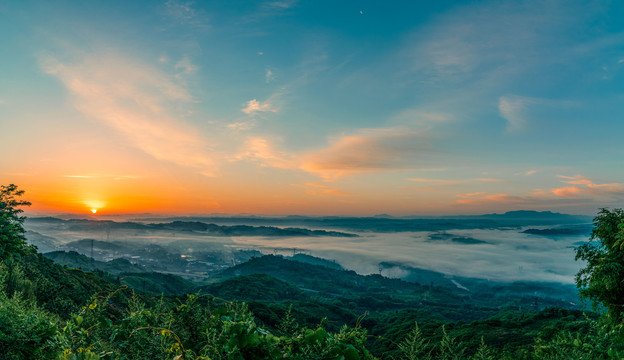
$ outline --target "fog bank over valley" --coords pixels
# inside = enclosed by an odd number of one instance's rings
[[[498,281],[538,281],[571,284],[582,264],[574,261],[574,247],[587,240],[591,227],[587,217],[565,215],[547,212],[512,212],[504,214],[493,214],[478,216],[409,219],[386,217],[363,218],[313,217],[227,217],[136,219],[132,221],[104,221],[92,219],[29,218],[26,223],[27,238],[43,252],[61,251],[75,251],[103,262],[121,258],[150,269],[202,276],[262,254],[280,254],[288,256],[301,253],[334,261],[346,268],[362,274],[379,274],[394,278],[410,278],[411,268],[430,270],[449,275]]]

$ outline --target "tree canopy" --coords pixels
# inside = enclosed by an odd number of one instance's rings
[[[11,254],[22,253],[27,249],[26,244],[25,231],[23,227],[25,217],[18,215],[24,211],[18,207],[22,206],[28,206],[32,203],[18,198],[24,194],[24,190],[19,190],[15,184],[8,185],[0,185],[0,260],[7,258]]]
[[[624,319],[624,211],[620,209],[610,210],[603,208],[593,220],[594,225],[589,242],[579,246],[576,250],[576,260],[583,260],[587,265],[576,274],[576,281],[580,294],[589,299],[596,305],[600,304],[604,305],[618,322]]]

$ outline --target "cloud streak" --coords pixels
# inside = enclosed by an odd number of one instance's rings
[[[577,204],[581,203],[590,204],[595,203],[603,206],[619,201],[624,200],[624,184],[620,183],[614,183],[598,184],[586,177],[580,175],[572,176],[557,175],[561,182],[569,185],[553,188],[548,191],[540,189],[535,189],[531,192],[526,194],[515,194],[503,193],[489,194],[486,192],[478,192],[466,194],[457,194],[456,204],[479,206],[486,206],[495,204],[499,204],[508,206],[521,204],[521,205],[541,207],[558,206],[573,203]]]
[[[526,97],[514,96],[504,96],[499,98],[498,108],[501,116],[508,121],[507,132],[511,133],[521,131],[525,129],[529,121],[528,120],[526,112],[527,107],[534,101]]]
[[[430,146],[427,136],[420,132],[404,127],[396,127],[392,128],[362,129],[352,135],[345,135],[334,139],[328,147],[301,155],[301,169],[317,174],[326,179],[331,179],[360,173],[397,170],[404,169],[412,169],[421,166],[434,151]]]
[[[238,161],[244,160],[258,163],[262,166],[279,168],[284,169],[296,169],[298,163],[296,157],[287,153],[278,150],[269,139],[256,136],[247,137],[240,151],[231,160]]]
[[[64,84],[71,95],[71,102],[78,111],[90,118],[96,119],[125,137],[128,141],[141,150],[157,159],[192,168],[205,175],[214,176],[218,172],[216,164],[209,152],[209,147],[194,128],[170,115],[168,109],[179,104],[187,104],[194,100],[186,89],[175,82],[174,78],[154,67],[117,55],[92,53],[84,56],[73,63],[60,61],[52,57],[42,60],[42,67],[45,72],[56,77]],[[181,67],[184,73],[192,67],[186,60]]]
[[[606,200],[611,200],[615,198],[624,199],[624,184],[618,183],[596,184],[591,180],[580,175],[570,177],[568,176],[559,175],[558,178],[566,179],[561,182],[574,186],[567,186],[556,188],[551,190],[551,193],[559,197],[571,199],[586,199],[590,198]]]
[[[260,102],[256,99],[252,99],[246,103],[245,107],[241,109],[242,112],[249,115],[253,115],[259,112],[271,112],[275,113],[279,111],[270,101]]]

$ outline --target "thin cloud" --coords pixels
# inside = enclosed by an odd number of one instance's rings
[[[131,180],[143,178],[141,176],[137,175],[125,174],[127,175],[64,175],[62,176],[66,178],[81,179],[95,179],[95,178],[99,179],[103,178],[112,179],[117,181],[122,180]]]
[[[256,125],[257,121],[254,119],[250,119],[252,120],[245,121],[241,121],[228,124],[227,127],[232,130],[237,131],[245,131],[253,129]]]
[[[193,2],[185,2],[174,0],[168,0],[163,6],[164,14],[177,23],[183,25],[190,25],[199,28],[205,28],[209,26],[209,24],[203,13],[195,9]]]
[[[282,0],[278,1],[270,1],[263,3],[263,7],[269,8],[282,9],[289,9],[295,7],[299,2],[299,0]]]
[[[466,194],[457,194],[456,204],[479,206],[488,206],[494,204],[505,204],[509,206],[516,204],[530,205],[538,208],[568,205],[572,202],[578,205],[596,203],[597,206],[603,206],[619,201],[624,200],[624,184],[618,183],[614,183],[598,184],[588,178],[579,175],[575,176],[568,176],[558,175],[562,183],[569,184],[565,186],[554,188],[548,191],[538,188],[526,194],[510,194],[506,193],[490,194],[486,192],[478,192]]]
[[[501,179],[487,178],[468,179],[462,180],[458,180],[436,179],[414,178],[408,179],[413,182],[420,183],[439,185],[456,185],[470,183],[478,182],[495,183],[501,183],[506,181]]]
[[[339,189],[330,188],[325,184],[316,183],[312,182],[310,182],[303,184],[293,184],[293,186],[303,187],[308,195],[325,197],[328,196],[337,196],[341,197],[354,196],[350,193]]]
[[[583,176],[579,175],[570,177],[568,176],[559,175],[558,177],[564,179],[560,182],[576,186],[565,186],[557,188],[551,190],[551,193],[559,197],[571,199],[581,199],[586,198],[611,200],[615,198],[624,199],[624,184],[620,183],[615,183],[597,184],[591,180]]]
[[[262,137],[253,137],[253,136],[246,139],[242,147],[241,151],[232,158],[233,161],[238,161],[245,160],[258,163],[262,166],[272,167],[286,169],[293,169],[297,167],[297,161],[295,157],[287,153],[277,150],[270,140]]]
[[[175,69],[180,72],[175,76],[179,78],[187,76],[194,74],[198,69],[198,67],[192,63],[188,57],[183,57],[182,59],[175,64]]]
[[[71,178],[86,179],[94,178],[97,176],[91,175],[64,175],[63,177],[67,178]]]
[[[257,101],[257,99],[252,99],[246,103],[245,107],[241,109],[242,112],[249,115],[252,115],[259,112],[274,112],[274,113],[278,112],[278,109],[274,107],[272,103],[268,101],[262,102]]]
[[[531,199],[526,197],[518,196],[505,193],[489,194],[489,195],[483,192],[476,193],[468,194],[463,194],[457,195],[460,199],[456,200],[456,203],[464,205],[480,205],[488,203],[501,203],[505,204],[518,203],[523,204],[530,203]]]
[[[204,175],[213,176],[218,172],[216,164],[209,152],[209,147],[193,128],[169,114],[169,106],[194,101],[186,89],[175,82],[172,77],[161,71],[146,64],[131,60],[122,56],[109,54],[105,55],[95,53],[84,56],[73,63],[59,61],[52,57],[43,60],[42,68],[45,72],[58,78],[66,87],[70,93],[72,103],[76,109],[88,117],[95,119],[115,130],[135,146],[156,159],[195,169]]]
[[[473,198],[481,196],[486,194],[486,192],[476,192],[474,193],[461,194],[455,195],[458,197],[464,199]]]
[[[515,132],[524,130],[527,126],[528,122],[527,111],[527,107],[535,101],[529,98],[517,96],[504,96],[499,98],[498,108],[501,116],[508,121],[507,132]]]
[[[265,82],[268,83],[272,82],[275,78],[275,74],[273,73],[271,69],[267,69],[265,72]]]
[[[354,135],[346,135],[337,138],[326,148],[308,153],[301,156],[301,169],[317,174],[326,179],[336,178],[359,173],[419,168],[424,163],[426,158],[434,152],[431,148],[427,137],[421,133],[408,128],[398,127],[394,128],[366,129],[361,130]]]

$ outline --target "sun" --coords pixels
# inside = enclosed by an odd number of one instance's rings
[[[97,212],[97,209],[91,209],[91,213],[94,214],[98,213]]]

